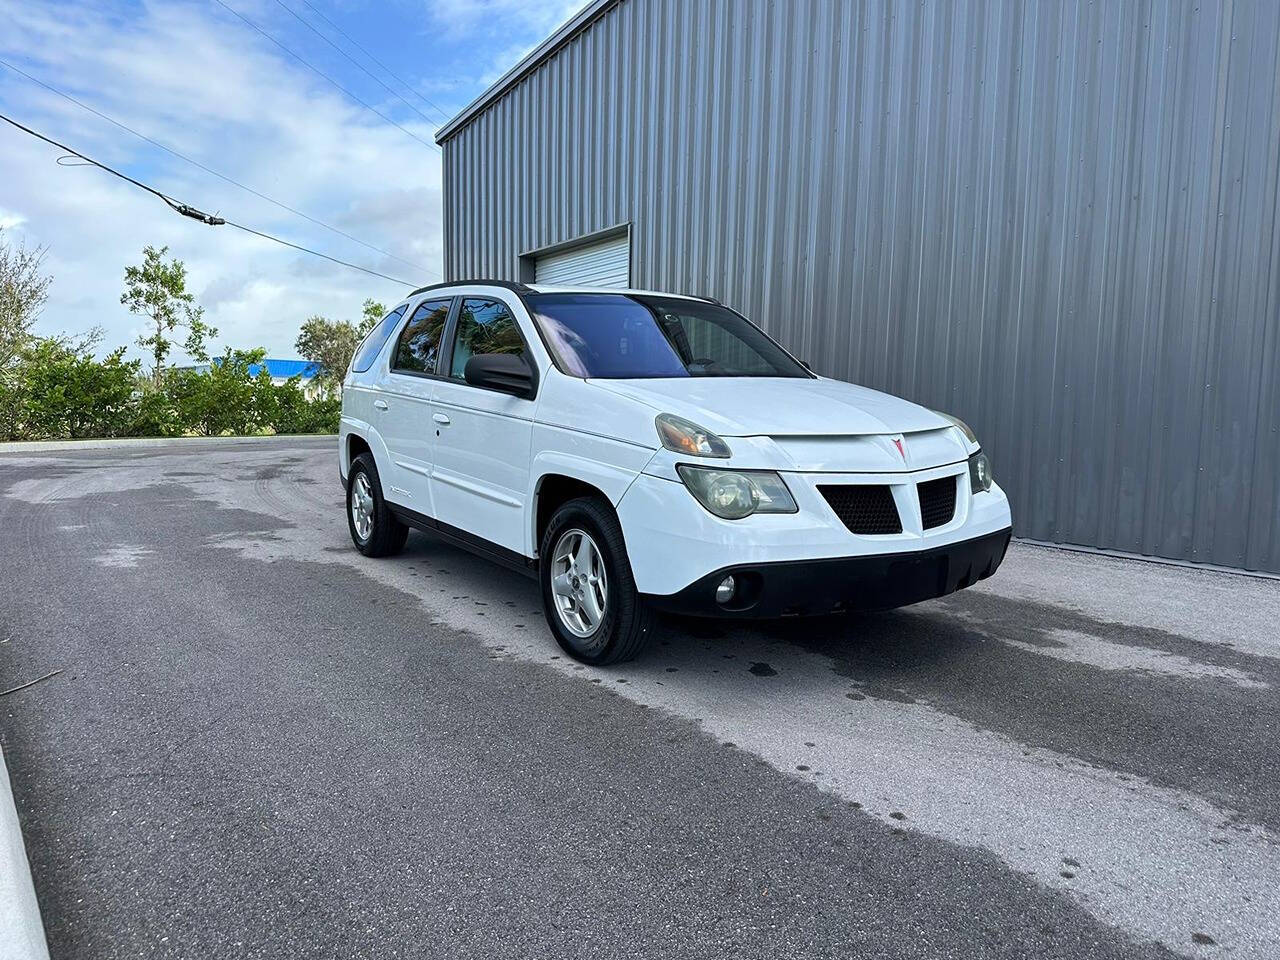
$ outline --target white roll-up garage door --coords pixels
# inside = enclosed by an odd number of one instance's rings
[[[626,233],[606,240],[537,257],[535,263],[535,283],[551,285],[575,286],[628,287],[630,282],[629,273],[629,241]]]

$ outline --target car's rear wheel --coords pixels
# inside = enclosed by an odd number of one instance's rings
[[[347,516],[351,537],[357,549],[367,557],[380,557],[394,554],[403,550],[409,529],[393,514],[384,500],[375,462],[371,454],[365,452],[353,460],[349,471],[347,487]]]
[[[630,659],[640,652],[652,631],[654,616],[636,590],[620,525],[610,506],[594,498],[580,498],[565,503],[555,512],[545,530],[540,547],[540,575],[546,619],[561,648],[574,658],[593,665],[604,665]]]

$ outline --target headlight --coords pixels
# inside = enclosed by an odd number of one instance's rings
[[[933,412],[946,419],[959,428],[969,442],[973,444],[977,444],[978,440],[973,430],[963,421],[953,416],[943,412],[935,410]]]
[[[680,476],[695,498],[711,513],[722,518],[732,520],[741,519],[755,513],[796,513],[798,509],[786,485],[777,473],[770,471],[736,471],[680,464],[676,468]]]
[[[975,494],[988,491],[992,484],[992,476],[990,462],[986,454],[980,451],[969,457],[968,461],[971,492]]]
[[[718,436],[691,422],[670,414],[663,413],[656,418],[655,425],[663,446],[670,450],[691,456],[725,458],[731,456],[731,452],[727,444]]]

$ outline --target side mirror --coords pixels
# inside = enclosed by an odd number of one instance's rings
[[[534,395],[534,378],[533,371],[523,357],[511,354],[477,354],[468,359],[464,369],[464,379],[470,385],[490,389],[528,399]]]

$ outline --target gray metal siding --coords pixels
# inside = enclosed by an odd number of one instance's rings
[[[1020,535],[1280,573],[1280,225],[1280,4],[1272,0],[1036,2],[767,2],[763,0],[621,0],[445,141],[446,273],[450,276],[517,277],[519,253],[630,221],[634,285],[715,296],[752,317],[822,373],[880,388],[962,416],[977,430],[1013,503]]]

